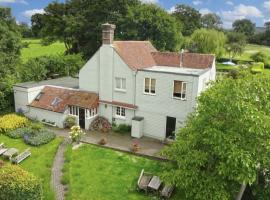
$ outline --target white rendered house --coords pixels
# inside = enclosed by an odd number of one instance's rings
[[[23,110],[28,117],[43,120],[54,121],[58,127],[63,127],[64,119],[69,115],[76,116],[78,122],[83,128],[88,129],[90,122],[98,116],[102,116],[108,119],[111,123],[122,124],[127,124],[132,126],[132,137],[138,137],[146,136],[162,140],[173,135],[174,131],[182,127],[188,114],[193,111],[196,104],[196,97],[205,89],[208,82],[215,80],[216,72],[214,55],[189,53],[158,52],[152,44],[148,41],[114,41],[114,32],[115,26],[110,24],[103,24],[103,44],[99,49],[79,72],[79,80],[68,77],[45,81],[38,83],[24,83],[15,85],[14,90],[16,111]]]

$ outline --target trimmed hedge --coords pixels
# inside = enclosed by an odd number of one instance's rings
[[[7,200],[39,200],[43,199],[43,193],[42,189],[41,182],[37,177],[15,165],[5,164],[7,165],[0,166],[0,199]]]
[[[7,132],[15,130],[15,129],[27,126],[29,123],[30,125],[30,121],[25,117],[14,114],[8,114],[1,117],[0,118],[0,133],[4,133],[6,134]]]
[[[114,132],[121,133],[130,133],[131,131],[131,126],[126,124],[118,124],[120,125],[113,124],[112,129]]]
[[[23,138],[25,143],[34,146],[38,146],[49,143],[51,141],[56,137],[54,132],[50,131],[46,129],[42,129],[37,132],[36,132],[32,130],[28,131],[29,132],[24,133]]]
[[[65,128],[70,128],[76,125],[76,117],[72,116],[67,116],[65,120]]]

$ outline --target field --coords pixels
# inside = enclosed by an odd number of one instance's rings
[[[50,200],[54,199],[54,193],[50,185],[51,177],[51,169],[56,151],[57,151],[58,145],[61,143],[62,139],[58,138],[57,138],[48,144],[40,146],[41,147],[31,147],[25,144],[22,140],[23,139],[12,139],[6,136],[0,134],[0,143],[4,143],[7,147],[12,147],[16,148],[21,152],[30,147],[31,155],[30,157],[23,161],[20,165],[21,167],[37,176],[37,177],[41,178],[43,186],[44,195],[46,200]]]
[[[21,52],[21,57],[23,62],[26,62],[28,59],[38,57],[40,56],[51,55],[63,54],[65,52],[65,48],[64,44],[60,42],[56,42],[52,44],[47,46],[43,46],[40,39],[24,39],[23,42],[29,43],[29,45],[27,48],[23,48]]]
[[[70,161],[69,166],[65,166],[65,174],[69,179],[69,192],[66,199],[73,200],[71,199],[82,200],[88,199],[95,200],[123,200],[127,199],[132,200],[143,200],[158,199],[153,196],[147,195],[142,192],[138,192],[136,188],[136,184],[141,171],[143,169],[148,172],[154,173],[156,175],[161,175],[163,163],[159,161],[155,161],[144,158],[99,147],[89,145],[85,145],[76,150],[69,149],[66,155]],[[178,192],[170,199],[184,199]]]

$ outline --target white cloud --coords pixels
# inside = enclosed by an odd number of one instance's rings
[[[0,0],[0,3],[17,3],[28,4],[27,1],[23,0]]]
[[[158,0],[141,0],[142,3],[156,3],[154,4],[158,3]]]
[[[203,8],[198,11],[203,15],[205,15],[211,13],[213,12],[207,8]]]
[[[270,1],[265,1],[263,4],[263,6],[266,10],[270,12]]]
[[[192,2],[194,5],[198,5],[202,4],[202,1],[198,0],[196,0]]]
[[[167,11],[168,13],[172,13],[175,12],[176,9],[174,5],[173,7],[172,7],[168,10]]]
[[[244,19],[250,17],[256,18],[260,18],[264,16],[263,15],[261,11],[257,8],[253,6],[243,5],[245,4],[241,4],[237,6],[232,10],[225,11],[221,11],[221,17],[223,18],[224,24],[225,27],[230,28],[233,22],[238,19]]]
[[[38,13],[42,14],[45,13],[44,9],[34,9],[32,10],[27,10],[23,12],[23,15],[28,18],[31,18],[31,16]]]
[[[229,5],[233,5],[235,4],[231,1],[226,1],[226,4]]]

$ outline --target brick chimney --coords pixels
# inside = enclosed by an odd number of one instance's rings
[[[114,39],[114,31],[116,27],[115,25],[107,23],[103,24],[102,25],[102,44],[109,45],[113,43]]]

